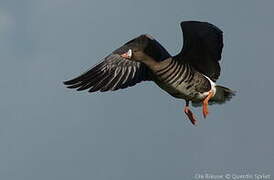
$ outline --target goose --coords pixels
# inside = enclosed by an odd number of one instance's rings
[[[151,35],[143,34],[129,41],[119,48],[115,50],[98,63],[79,76],[63,83],[69,88],[77,89],[77,91],[88,90],[88,92],[94,92],[98,91],[102,92],[109,91],[113,91],[133,86],[143,81],[153,81],[162,89],[172,96],[179,99],[184,99],[186,103],[183,111],[193,125],[197,125],[197,119],[194,114],[190,109],[189,102],[192,102],[193,107],[202,106],[202,114],[205,119],[209,113],[208,105],[225,103],[235,95],[235,92],[228,88],[216,84],[216,80],[219,78],[221,69],[219,63],[221,57],[223,46],[223,32],[216,26],[207,22],[193,21],[184,21],[180,23],[183,35],[183,48],[177,55],[171,56],[163,46],[155,39]]]

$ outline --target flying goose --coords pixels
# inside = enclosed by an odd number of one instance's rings
[[[114,51],[100,62],[81,75],[71,80],[63,82],[70,88],[75,88],[79,91],[88,89],[89,92],[102,91],[113,91],[129,87],[143,81],[153,81],[161,88],[175,98],[184,99],[186,103],[184,111],[190,120],[192,124],[196,124],[197,120],[189,107],[190,100],[193,105],[202,105],[202,112],[205,119],[208,114],[208,104],[219,103],[223,103],[230,99],[234,95],[234,91],[222,86],[214,84],[220,75],[220,66],[218,60],[220,62],[223,45],[223,33],[219,28],[207,22],[189,21],[185,21],[180,23],[183,34],[183,47],[180,53],[175,56],[171,56],[159,42],[155,40],[152,36],[145,34],[133,39]]]

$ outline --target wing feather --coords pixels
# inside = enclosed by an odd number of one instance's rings
[[[193,66],[197,70],[204,74],[210,78],[214,81],[216,81],[220,74],[220,66],[218,61],[220,61],[223,47],[223,32],[217,27],[211,24],[206,22],[190,21],[186,21],[181,23],[181,27],[183,32],[184,39],[183,44],[183,49],[179,55],[180,59],[187,62]]]
[[[149,68],[144,64],[140,62],[134,61],[121,57],[121,54],[125,53],[131,48],[137,46],[141,46],[145,43],[149,44],[150,50],[148,53],[154,58],[160,61],[170,57],[167,51],[154,39],[150,36],[146,35],[142,35],[128,42],[119,48],[114,51],[100,62],[81,75],[73,79],[72,79],[63,83],[69,87],[67,88],[75,88],[79,91],[85,90],[89,89],[89,92],[102,91],[100,92],[109,91],[114,91],[120,89],[126,88],[134,85],[142,81],[151,80]]]

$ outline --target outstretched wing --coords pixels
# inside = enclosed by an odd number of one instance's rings
[[[181,23],[181,29],[182,27],[184,41],[183,42],[183,48],[181,54],[183,57],[182,59],[188,62],[200,72],[204,74],[214,81],[216,81],[220,74],[220,66],[218,62],[221,58],[221,56],[223,45],[223,32],[217,27],[209,23],[205,22],[190,21],[186,21]]]
[[[152,57],[155,57],[155,60],[160,61],[170,57],[169,53],[154,39],[148,35],[142,35],[128,42],[121,47],[117,49],[92,68],[81,75],[71,80],[64,82],[65,85],[68,85],[68,88],[77,88],[78,91],[89,89],[89,92],[102,91],[100,92],[112,90],[112,91],[129,87],[134,85],[139,82],[147,80],[151,80],[150,71],[145,64],[135,61],[131,61],[120,56],[131,48],[135,46],[149,46],[151,49]]]

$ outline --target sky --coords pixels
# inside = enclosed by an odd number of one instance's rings
[[[72,180],[76,179],[113,180],[130,180],[198,179],[197,175],[213,174],[222,175],[228,173],[237,175],[248,174],[266,174],[274,178],[274,136],[273,99],[274,82],[273,78],[274,56],[273,42],[274,22],[274,2],[270,0],[214,1],[188,1],[176,0],[172,1],[122,0],[80,0],[76,1],[68,0],[0,0],[0,158],[0,180]],[[209,107],[210,113],[206,120],[202,118],[201,108],[192,108],[199,120],[198,127],[192,126],[182,110],[185,102],[179,99],[175,99],[159,88],[152,82],[144,82],[130,88],[114,92],[98,93],[77,92],[66,88],[62,82],[78,75],[127,41],[143,33],[148,33],[155,38],[173,55],[179,52],[182,46],[182,36],[179,22],[193,20],[210,22],[224,30],[224,46],[221,63],[222,71],[218,83],[237,91],[237,95],[225,105],[214,105]]]

